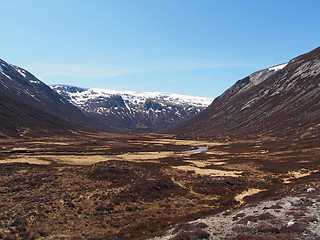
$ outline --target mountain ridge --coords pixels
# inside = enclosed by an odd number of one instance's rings
[[[92,129],[117,133],[129,133],[150,132],[167,128],[192,117],[208,106],[213,99],[202,97],[197,97],[185,95],[161,93],[106,90],[100,89],[89,89],[70,86],[57,86],[53,89],[38,79],[32,74],[24,69],[0,60],[0,92],[3,92],[2,97],[2,117],[3,122],[0,131],[6,133],[17,136],[21,133],[22,129],[28,129],[28,132],[38,132],[42,128],[44,134],[50,134],[50,128],[55,132],[68,131],[68,129]],[[36,121],[40,122],[37,127]]]
[[[303,134],[312,135],[308,128],[318,129],[318,121],[316,116],[320,115],[318,106],[319,104],[320,81],[319,77],[320,67],[320,47],[308,53],[304,54],[292,59],[285,65],[269,74],[273,67],[262,70],[252,74],[245,78],[238,81],[221,95],[215,99],[211,105],[197,116],[168,132],[176,133],[182,137],[217,138],[217,137],[224,138],[232,137],[241,138],[253,138],[259,136],[272,136],[285,137],[293,136],[298,137]],[[257,84],[253,84],[252,77],[262,73],[256,80]]]
[[[108,129],[114,129],[132,132],[146,132],[155,131],[167,128],[189,119],[207,107],[213,100],[213,98],[192,96],[188,95],[168,93],[158,92],[148,92],[120,91],[107,89],[89,88],[83,88],[74,86],[58,85],[53,85],[50,87],[74,105],[80,108],[84,112],[104,123]],[[117,126],[113,123],[115,122],[119,125]]]
[[[89,125],[90,121],[79,109],[75,107],[28,71],[24,69],[8,63],[0,59],[0,81],[1,103],[1,110],[0,114],[2,123],[0,131],[3,135],[16,136],[20,136],[22,132],[32,134],[53,134],[57,133],[62,134],[68,134],[69,130],[84,129],[89,129],[85,126]]]

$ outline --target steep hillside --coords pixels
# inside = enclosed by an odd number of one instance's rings
[[[197,116],[186,123],[171,131],[185,137],[222,138],[226,137],[249,138],[260,136],[271,136],[297,138],[302,138],[319,137],[320,121],[320,109],[319,105],[320,101],[320,47],[308,53],[300,56],[293,59],[287,64],[280,65],[256,72],[237,82],[220,96],[214,100],[211,105]]]
[[[72,129],[79,129],[80,126],[76,126],[65,120],[56,116],[57,115],[50,114],[22,101],[16,99],[11,96],[0,88],[0,137],[4,137],[11,136],[15,137],[27,135],[31,136],[40,135],[65,134]]]
[[[56,85],[51,87],[53,89],[76,106],[83,110],[86,114],[99,121],[104,127],[110,131],[139,132],[147,132],[167,128],[187,120],[194,116],[207,107],[213,100],[213,98],[199,97],[176,94],[153,92],[144,92],[118,91],[103,89],[86,89],[77,87],[60,85]]]
[[[0,118],[1,122],[0,129],[1,135],[6,135],[17,136],[23,134],[34,132],[44,132],[51,133],[66,131],[67,129],[78,128],[83,124],[88,123],[88,119],[82,112],[56,93],[30,73],[23,69],[0,60]]]

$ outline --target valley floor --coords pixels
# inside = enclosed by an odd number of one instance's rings
[[[101,133],[76,133],[71,137],[60,137],[29,139],[0,139],[0,239],[144,239],[158,236],[159,239],[251,239],[247,236],[253,236],[257,239],[311,239],[318,238],[319,230],[309,229],[319,222],[319,206],[320,150],[317,141],[300,139],[295,141],[267,138],[237,141],[210,141],[180,140],[170,135],[121,135]],[[217,221],[227,223],[217,230]],[[278,214],[281,209],[285,209],[283,219]],[[186,223],[197,219],[206,219],[190,223]],[[295,213],[293,207],[301,209]]]

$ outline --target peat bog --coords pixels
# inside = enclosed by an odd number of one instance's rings
[[[270,138],[252,140],[224,141],[210,141],[180,140],[171,135],[152,134],[146,135],[121,135],[101,133],[79,133],[69,137],[0,139],[0,170],[1,174],[0,189],[0,239],[144,239],[163,235],[166,230],[183,223],[234,209],[238,209],[247,205],[299,194],[311,188],[319,189],[319,169],[320,149],[314,140],[294,140]],[[207,147],[206,151],[189,151],[200,147]]]

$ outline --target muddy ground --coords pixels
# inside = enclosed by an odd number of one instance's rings
[[[157,236],[164,236],[167,230],[184,223],[230,210],[235,211],[251,204],[258,204],[264,201],[279,199],[304,193],[310,188],[315,189],[314,194],[320,189],[319,182],[320,147],[316,140],[297,139],[293,140],[265,138],[248,141],[202,141],[178,140],[169,135],[126,135],[78,133],[72,137],[58,137],[30,139],[10,139],[6,138],[0,139],[0,239],[145,239]],[[269,236],[289,236],[281,231],[277,233],[263,233]],[[303,230],[294,234],[289,235],[303,240]],[[187,237],[171,236],[176,239],[201,239],[186,235]],[[191,152],[186,151],[206,147],[207,151]],[[320,220],[312,218],[312,222]]]

